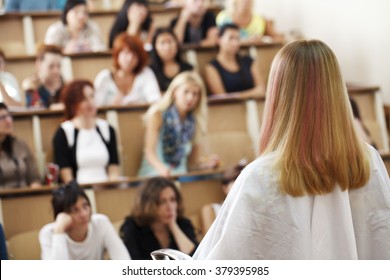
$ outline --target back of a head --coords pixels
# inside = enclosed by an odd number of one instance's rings
[[[331,192],[337,184],[344,190],[357,188],[365,185],[369,177],[369,163],[362,144],[358,139],[354,130],[352,120],[352,115],[345,84],[342,77],[336,57],[331,49],[323,42],[316,40],[303,40],[293,42],[285,46],[276,56],[272,64],[268,84],[260,144],[260,150],[261,154],[277,151],[277,161],[276,165],[281,171],[281,191],[294,196],[325,194]]]

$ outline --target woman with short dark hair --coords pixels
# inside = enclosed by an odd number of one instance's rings
[[[41,247],[41,256],[43,260],[81,260],[85,259],[92,260],[102,260],[106,249],[111,259],[120,260],[128,260],[130,257],[126,249],[108,218],[104,215],[100,214],[92,214],[91,204],[89,199],[85,192],[73,181],[66,185],[59,187],[53,191],[52,204],[55,222],[45,225],[41,230],[39,234],[39,239]]]
[[[189,220],[183,217],[183,204],[181,194],[173,182],[165,178],[157,177],[148,180],[140,187],[136,196],[131,215],[127,217],[120,230],[121,236],[129,252],[133,259],[151,259],[150,253],[157,249],[166,248],[176,249],[188,254],[193,253],[197,245],[193,226]]]

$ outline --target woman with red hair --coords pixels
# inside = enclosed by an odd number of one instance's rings
[[[161,95],[157,80],[153,72],[147,65],[147,54],[143,47],[142,41],[136,36],[128,35],[127,33],[123,33],[115,39],[113,47],[113,57],[114,67],[112,70],[108,69],[104,69],[98,73],[95,79],[94,84],[96,91],[96,101],[98,106],[125,105],[131,103],[152,103],[160,99]]]
[[[67,120],[60,125],[53,139],[55,159],[60,168],[60,178],[65,184],[75,179],[81,184],[106,181],[117,178],[119,173],[115,130],[105,120],[97,118],[97,111],[94,98],[94,91],[92,83],[86,80],[75,80],[66,86],[61,93],[61,98],[65,108],[65,116]]]

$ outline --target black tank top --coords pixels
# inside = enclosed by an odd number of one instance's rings
[[[226,93],[230,93],[242,91],[250,89],[254,87],[254,80],[251,71],[251,66],[253,62],[252,58],[248,56],[238,56],[238,62],[240,69],[236,72],[231,72],[227,70],[215,59],[209,63],[214,66],[218,72],[222,80]]]

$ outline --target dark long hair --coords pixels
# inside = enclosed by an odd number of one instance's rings
[[[126,0],[118,13],[114,23],[111,29],[109,37],[109,47],[112,48],[115,37],[126,30],[129,24],[129,21],[127,15],[127,11],[130,6],[134,3],[138,3],[144,5],[148,8],[148,3],[146,0]],[[149,31],[152,22],[152,18],[151,18],[149,9],[148,9],[148,13],[145,20],[142,25],[142,27],[141,27],[143,31]]]
[[[183,63],[182,62],[181,54],[180,49],[180,44],[176,36],[172,30],[171,28],[166,27],[163,27],[156,29],[152,41],[152,45],[153,49],[150,53],[150,65],[156,65],[159,70],[163,72],[163,63],[157,52],[156,47],[156,43],[159,36],[166,33],[171,35],[174,39],[176,43],[177,47],[177,52],[174,59],[179,64]]]
[[[177,217],[183,217],[184,210],[183,205],[182,196],[180,192],[174,183],[174,182],[170,180],[163,177],[156,177],[147,180],[139,188],[138,192],[136,196],[131,215],[137,223],[138,225],[143,226],[149,225],[156,220],[157,212],[159,204],[160,195],[162,191],[166,188],[171,188],[174,192],[176,197],[177,205]]]
[[[0,143],[0,150],[4,151],[6,155],[10,158],[13,158],[13,152],[12,145],[14,141],[15,138],[11,135],[7,135],[2,143]],[[5,110],[8,112],[9,112],[8,108],[6,104],[2,102],[0,102],[0,110]]]

